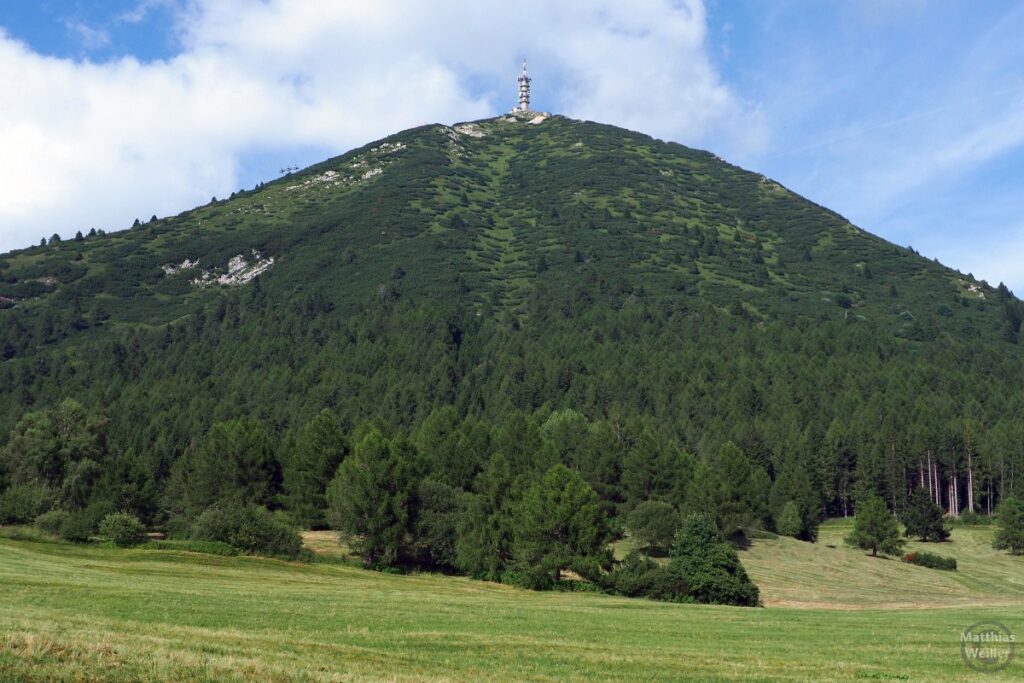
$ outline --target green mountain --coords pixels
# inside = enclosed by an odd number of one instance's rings
[[[9,440],[18,419],[72,397],[110,420],[105,437],[120,452],[133,452],[161,491],[177,460],[196,447],[214,423],[244,416],[261,421],[284,453],[298,428],[327,407],[349,430],[371,421],[389,431],[415,431],[437,409],[451,405],[458,420],[479,420],[496,430],[481,449],[514,451],[507,425],[523,416],[563,462],[591,464],[586,476],[604,500],[617,505],[660,496],[657,457],[639,451],[684,452],[706,461],[732,440],[774,483],[799,470],[811,478],[823,510],[834,515],[847,508],[858,480],[900,507],[926,459],[942,461],[936,479],[954,481],[966,501],[964,466],[970,456],[977,508],[997,503],[1024,439],[1013,417],[1022,413],[1021,302],[1003,287],[997,289],[879,238],[762,176],[735,167],[711,154],[607,125],[534,115],[414,128],[226,199],[118,232],[89,234],[0,256],[0,444]],[[615,447],[600,448],[601,464],[540,428],[568,411],[613,434]]]

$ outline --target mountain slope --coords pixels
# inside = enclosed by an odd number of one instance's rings
[[[631,444],[645,428],[684,449],[704,455],[731,438],[774,476],[791,457],[808,463],[826,505],[835,511],[849,497],[857,462],[866,462],[894,501],[925,449],[945,449],[952,435],[963,441],[962,421],[978,426],[993,457],[1014,437],[1008,417],[1018,408],[1020,303],[1010,295],[879,239],[763,177],[727,164],[713,155],[617,128],[555,116],[539,119],[505,117],[449,127],[437,125],[409,130],[225,200],[124,231],[11,252],[0,259],[1,428],[5,434],[22,413],[74,396],[110,416],[112,440],[147,457],[159,477],[214,421],[252,414],[284,433],[328,406],[350,425],[374,418],[393,428],[415,426],[440,405],[501,424],[513,410],[544,417],[551,409],[576,409],[592,420],[627,425]],[[899,467],[885,458],[898,440]]]
[[[164,323],[182,313],[188,302],[209,299],[211,294],[189,283],[205,273],[224,274],[235,255],[257,264],[253,251],[276,260],[264,279],[279,291],[324,284],[338,303],[362,302],[391,280],[394,264],[406,270],[401,293],[435,299],[457,296],[468,305],[496,304],[511,314],[525,314],[530,294],[590,277],[614,283],[620,296],[641,285],[653,297],[672,298],[691,293],[726,308],[739,300],[755,318],[795,312],[829,316],[837,305],[899,333],[912,316],[928,318],[944,303],[958,313],[956,323],[940,326],[954,333],[990,337],[1000,329],[999,307],[978,306],[996,292],[869,234],[765,178],[729,165],[711,155],[616,128],[555,117],[535,126],[509,117],[448,128],[434,125],[405,132],[236,197],[102,239],[66,242],[4,256],[2,294],[27,309],[46,298],[105,306],[113,321]]]

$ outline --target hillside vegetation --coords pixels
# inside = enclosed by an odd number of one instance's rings
[[[851,513],[858,497],[878,494],[892,510],[903,510],[912,489],[925,483],[943,509],[988,512],[1011,493],[1024,459],[1020,301],[1003,286],[993,287],[880,239],[773,182],[706,153],[617,128],[555,116],[534,125],[513,117],[409,130],[227,199],[118,232],[89,232],[0,256],[0,522],[25,522],[55,506],[93,521],[122,508],[182,536],[208,508],[226,503],[283,509],[304,526],[357,524],[359,510],[348,505],[361,491],[372,508],[370,480],[380,482],[390,516],[361,547],[369,563],[446,567],[493,578],[550,550],[556,579],[570,559],[593,561],[628,513],[647,500],[712,516],[723,534],[749,527],[775,529],[785,507],[801,538],[812,539],[821,518]],[[542,549],[547,511],[570,499],[586,502],[587,521],[571,520],[588,542]],[[445,543],[468,517],[468,531],[481,555]]]

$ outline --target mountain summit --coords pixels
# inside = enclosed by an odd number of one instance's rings
[[[130,231],[57,243],[5,255],[2,269],[4,303],[28,315],[59,301],[73,302],[87,312],[97,305],[110,314],[106,328],[124,321],[158,325],[176,319],[193,304],[210,300],[230,287],[252,283],[257,276],[275,291],[319,291],[335,303],[358,303],[377,297],[443,300],[513,316],[528,316],[534,296],[551,288],[561,293],[595,284],[590,293],[617,308],[630,299],[666,305],[702,301],[760,319],[793,314],[869,321],[896,335],[920,335],[923,323],[961,337],[990,337],[1000,332],[999,307],[982,305],[999,297],[995,290],[858,229],[843,218],[801,198],[770,179],[737,168],[710,154],[617,128],[530,112],[516,112],[504,117],[452,126],[433,125],[407,131],[256,188],[173,217],[142,224]]]

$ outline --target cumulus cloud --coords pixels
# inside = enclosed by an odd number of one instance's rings
[[[44,57],[0,32],[0,79],[9,86],[0,91],[0,148],[6,152],[0,176],[0,249],[23,246],[55,231],[65,235],[89,226],[117,230],[137,216],[174,213],[237,188],[241,161],[247,154],[304,147],[338,152],[420,123],[457,121],[496,115],[513,106],[516,59],[528,55],[536,81],[536,107],[625,126],[695,145],[713,135],[741,146],[759,144],[760,117],[723,85],[706,53],[705,10],[700,0],[649,0],[626,4],[609,0],[550,2],[531,0],[495,5],[468,0],[414,1],[193,0],[182,6],[174,31],[182,49],[172,59],[143,63],[131,58],[101,63]],[[167,5],[169,0],[147,0],[118,20],[140,23],[153,8]]]

